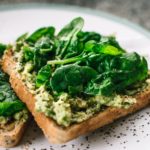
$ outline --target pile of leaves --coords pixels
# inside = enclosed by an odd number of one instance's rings
[[[27,33],[18,38],[16,45],[16,51],[23,50],[23,64],[30,61],[33,65],[33,69],[36,73],[36,87],[38,88],[43,85],[45,85],[47,89],[56,93],[66,92],[72,95],[103,95],[108,96],[116,92],[121,92],[130,87],[136,83],[142,81],[147,77],[148,73],[148,68],[146,60],[135,52],[131,53],[127,53],[119,44],[114,36],[103,36],[98,33],[94,32],[85,32],[82,30],[84,25],[84,20],[80,17],[73,19],[67,26],[63,27],[57,35],[55,35],[55,27],[47,27],[41,28],[34,32],[33,34],[29,35]]]

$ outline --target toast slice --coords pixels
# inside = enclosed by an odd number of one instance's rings
[[[29,92],[29,91],[25,85],[20,79],[20,78],[18,73],[14,71],[15,66],[15,62],[13,59],[12,55],[13,55],[11,50],[10,50],[4,55],[3,60],[3,70],[10,75],[10,82],[12,86],[12,87],[17,94],[20,99],[26,104],[29,110],[32,114],[33,115],[35,120],[39,126],[43,131],[48,140],[53,143],[62,143],[66,142],[86,133],[108,124],[114,121],[115,120],[125,116],[143,108],[147,106],[150,102],[150,89],[146,89],[136,95],[135,97],[137,100],[137,102],[127,109],[119,108],[113,108],[109,107],[105,110],[95,115],[89,119],[80,123],[76,124],[74,124],[66,128],[62,128],[61,126],[57,125],[55,121],[50,118],[45,116],[43,113],[40,113],[35,110],[35,98],[33,94]]]
[[[18,144],[22,137],[25,129],[27,125],[27,120],[26,122],[20,121],[11,121],[10,123],[3,125],[0,124],[0,146],[8,148],[16,146]],[[1,65],[2,61],[0,58],[0,63]]]
[[[16,121],[2,127],[1,125],[0,128],[0,146],[8,148],[13,147],[16,145],[17,145],[21,138],[25,129],[26,125],[26,123],[20,122],[22,121],[18,122]]]

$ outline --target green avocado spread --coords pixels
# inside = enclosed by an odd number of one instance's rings
[[[95,32],[83,31],[84,19],[79,17],[73,20],[56,34],[55,33],[55,28],[51,26],[49,27],[44,27],[39,29],[30,35],[24,34],[17,39],[16,43],[13,47],[14,59],[17,62],[16,69],[21,79],[28,88],[31,93],[35,95],[35,107],[36,111],[44,113],[48,117],[52,118],[58,124],[64,127],[67,127],[73,124],[82,122],[82,121],[86,120],[109,107],[122,108],[126,109],[137,102],[135,95],[145,89],[150,87],[150,78],[148,74],[148,67],[146,59],[135,52],[129,53],[121,47],[114,36],[104,36]],[[15,116],[19,116],[19,114]]]

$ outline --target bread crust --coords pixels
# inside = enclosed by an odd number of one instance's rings
[[[145,107],[150,103],[150,89],[148,89],[140,93],[139,93],[135,96],[137,99],[137,103],[133,104],[130,108],[126,109],[120,108],[112,108],[110,107],[105,110],[104,111],[97,114],[87,120],[77,124],[74,124],[66,128],[62,128],[61,126],[57,125],[55,121],[48,117],[47,117],[42,113],[35,111],[35,99],[34,95],[30,93],[25,85],[20,79],[18,74],[14,70],[15,66],[15,62],[13,59],[12,55],[12,51],[9,51],[4,55],[3,60],[3,70],[10,75],[10,82],[12,86],[12,87],[18,96],[27,106],[29,110],[32,114],[33,115],[35,120],[39,126],[43,131],[45,135],[51,143],[64,143],[73,139],[88,132],[92,131],[98,128],[108,124],[119,118],[120,118],[132,113]]]
[[[26,123],[24,123],[20,121],[21,122],[14,122],[13,124],[13,128],[11,130],[3,129],[5,128],[1,129],[0,130],[0,146],[8,148],[16,146],[19,142],[22,136],[26,126]],[[6,128],[10,128],[11,124],[6,126],[8,127]]]
[[[16,146],[19,142],[21,139],[27,124],[26,122],[18,121],[14,121],[8,124],[3,126],[4,127],[0,126],[0,147],[10,148]],[[0,65],[2,64],[2,60],[0,58]]]

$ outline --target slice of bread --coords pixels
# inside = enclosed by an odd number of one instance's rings
[[[140,93],[139,93],[135,96],[137,99],[137,103],[133,104],[130,108],[126,109],[120,108],[114,108],[110,107],[103,111],[95,115],[89,119],[80,123],[71,125],[70,127],[64,128],[56,124],[56,122],[50,118],[46,117],[43,113],[40,113],[35,110],[35,98],[33,94],[31,94],[25,85],[20,79],[19,75],[15,70],[15,62],[13,59],[12,54],[13,56],[12,51],[8,51],[3,58],[3,70],[10,75],[10,81],[12,86],[14,90],[17,94],[20,99],[26,104],[30,112],[31,112],[40,128],[42,129],[45,135],[51,143],[63,143],[73,139],[90,131],[92,131],[98,128],[108,124],[112,122],[117,119],[132,113],[145,107],[150,103],[150,89],[146,89]]]
[[[8,148],[16,146],[19,142],[21,140],[22,136],[27,124],[27,122],[17,121],[12,121],[12,122],[5,125],[0,125],[0,147],[4,147]],[[2,60],[0,58],[0,65],[2,64]]]
[[[16,145],[17,145],[21,138],[25,129],[26,125],[26,123],[21,122],[23,121],[18,122],[17,121],[13,122],[7,125],[2,126],[4,127],[0,126],[0,146],[8,148],[13,147]]]

